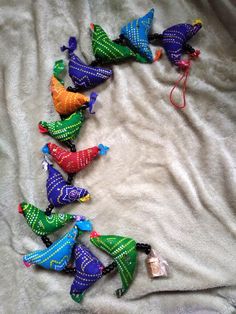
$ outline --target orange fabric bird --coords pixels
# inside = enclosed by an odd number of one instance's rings
[[[59,114],[64,115],[69,115],[73,113],[79,109],[79,108],[85,104],[89,103],[89,98],[86,96],[80,93],[76,93],[68,91],[65,88],[55,76],[53,74],[51,81],[51,91],[54,105],[55,109]]]

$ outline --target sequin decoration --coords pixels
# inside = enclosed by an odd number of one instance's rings
[[[66,224],[73,221],[82,219],[83,221],[84,217],[83,216],[79,216],[75,215],[58,213],[51,213],[50,215],[46,215],[44,211],[43,211],[31,204],[24,202],[23,202],[19,205],[18,209],[19,213],[23,214],[28,224],[31,228],[34,233],[39,236],[43,236],[48,235],[60,229]]]
[[[150,31],[152,24],[154,13],[154,9],[151,9],[147,14],[142,17],[141,17],[130,22],[121,28],[121,33],[131,46],[136,51],[141,55],[147,59],[147,61],[152,63],[154,61],[153,58],[152,52],[149,46],[148,35]]]
[[[133,239],[125,237],[113,235],[105,235],[107,236],[100,235],[93,231],[90,235],[90,241],[97,247],[110,254],[117,264],[118,270],[121,278],[122,284],[122,288],[116,290],[117,297],[121,297],[128,289],[133,279],[137,261],[137,256],[136,243]]]
[[[42,151],[45,153],[49,153],[52,157],[53,159],[65,172],[70,173],[76,173],[80,171],[89,165],[98,154],[103,150],[104,151],[107,147],[101,144],[98,145],[100,146],[96,146],[86,149],[75,152],[69,152],[69,151],[62,148],[53,143],[48,143],[43,147]]]
[[[54,138],[61,142],[65,142],[69,140],[74,140],[77,136],[79,133],[85,119],[83,110],[79,110],[79,111],[74,113],[67,118],[66,119],[53,122],[40,121],[39,124],[38,129],[39,127],[39,132],[44,133],[48,133]]]
[[[38,265],[46,269],[49,269],[57,271],[62,271],[67,265],[70,260],[74,244],[79,233],[79,229],[77,225],[80,222],[76,222],[74,226],[71,230],[58,240],[54,242],[51,246],[43,250],[38,250],[28,254],[23,257],[24,264],[28,267],[34,264]]]
[[[81,302],[84,294],[88,288],[92,285],[99,279],[102,277],[102,273],[103,265],[96,256],[95,257],[87,247],[81,244],[77,244],[75,247],[74,252],[75,261],[76,273],[74,280],[71,287],[70,294],[72,298],[75,302]]]
[[[86,189],[70,185],[66,182],[60,172],[53,167],[52,165],[48,164],[47,163],[48,176],[47,183],[46,181],[46,186],[48,201],[53,205],[56,207],[60,207],[64,205],[69,204],[76,201],[83,202],[89,201],[90,197],[89,193]]]
[[[77,46],[77,42],[75,37],[69,37],[68,47],[64,46],[60,48],[63,51],[68,50],[68,56],[69,60],[68,69],[69,74],[73,82],[75,87],[79,90],[86,90],[94,87],[101,84],[111,77],[113,73],[112,69],[107,69],[100,67],[96,67],[90,66],[84,63],[78,56],[74,54],[74,50],[75,50]]]

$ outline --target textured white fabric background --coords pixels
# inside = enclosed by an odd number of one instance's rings
[[[101,314],[162,313],[233,313],[236,305],[235,184],[235,77],[235,10],[234,1],[182,1],[135,1],[131,0],[123,1],[26,1],[0,0],[1,65],[0,158],[1,175],[0,192],[0,248],[1,252],[0,313],[97,313]],[[112,294],[120,285],[120,276],[112,275],[102,279],[86,293],[83,303],[79,305],[72,301],[69,294],[72,277],[35,268],[26,269],[22,263],[22,255],[32,250],[43,247],[41,240],[33,234],[17,211],[17,204],[24,200],[46,209],[45,174],[41,168],[42,156],[39,149],[50,139],[38,133],[37,124],[40,120],[54,120],[59,118],[54,111],[49,90],[49,83],[54,60],[65,57],[58,48],[67,42],[69,36],[73,35],[78,38],[78,49],[76,53],[88,62],[92,61],[89,22],[101,24],[108,33],[116,37],[122,24],[145,13],[152,7],[156,8],[153,31],[161,32],[170,25],[202,18],[203,28],[191,42],[194,47],[201,49],[201,58],[193,63],[187,90],[187,108],[183,111],[176,111],[169,103],[168,94],[178,74],[165,56],[159,62],[149,65],[132,62],[114,66],[114,78],[95,89],[99,94],[95,116],[91,116],[84,126],[77,144],[79,150],[102,142],[110,147],[109,155],[99,159],[76,177],[75,183],[88,188],[93,197],[90,204],[68,206],[61,210],[85,215],[93,221],[95,229],[102,234],[117,234],[130,236],[141,242],[149,242],[169,260],[171,273],[169,279],[151,280],[147,277],[143,255],[139,254],[139,264],[135,280],[127,294],[119,300]],[[110,262],[109,257],[93,248],[104,263]],[[82,241],[88,244],[88,237],[84,236]],[[66,228],[51,238],[57,238]]]

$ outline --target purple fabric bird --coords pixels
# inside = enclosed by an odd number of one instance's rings
[[[94,67],[87,65],[80,60],[79,57],[74,54],[74,51],[77,47],[77,42],[75,37],[69,37],[68,47],[64,46],[61,47],[61,51],[68,50],[69,66],[68,64],[69,70],[69,74],[75,86],[79,90],[86,90],[94,87],[102,83],[112,76],[113,73],[111,69],[107,69],[99,67]]]
[[[189,40],[201,29],[202,25],[202,24],[199,19],[193,25],[184,23],[185,24],[179,24],[172,26],[164,31],[162,35],[162,43],[170,62],[178,66],[183,67],[181,66],[185,64],[183,63],[182,65],[181,58],[181,57],[185,49],[184,48],[188,40]],[[199,55],[199,52],[195,52],[198,53]]]
[[[74,251],[75,260],[76,274],[73,282],[71,288],[70,292],[71,296],[74,301],[80,303],[86,290],[99,279],[102,277],[102,270],[104,267],[102,263],[98,259],[98,258],[93,255],[87,247],[81,244],[77,244]]]
[[[89,201],[90,197],[89,193],[86,189],[69,185],[64,179],[60,172],[57,170],[51,165],[46,161],[44,161],[43,165],[45,170],[48,170],[48,178],[46,183],[46,187],[48,200],[50,203],[56,207],[60,207],[64,205],[69,204],[76,201],[83,202]]]

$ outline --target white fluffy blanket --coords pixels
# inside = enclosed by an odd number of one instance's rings
[[[234,36],[235,9],[233,1],[183,1],[132,1],[107,0],[101,1],[34,1],[0,0],[1,59],[1,104],[0,137],[1,177],[0,246],[1,252],[0,313],[98,313],[102,314],[161,313],[233,313],[236,305],[235,287],[236,283],[235,204],[235,68],[235,45]],[[150,65],[131,62],[114,66],[114,78],[95,89],[99,94],[95,116],[91,116],[82,130],[76,146],[80,149],[102,143],[110,146],[110,153],[76,176],[75,183],[88,188],[93,197],[90,203],[65,207],[64,211],[85,215],[93,221],[95,230],[103,234],[117,234],[129,236],[140,242],[151,243],[170,263],[170,276],[166,279],[149,280],[144,263],[145,256],[139,253],[139,263],[135,279],[127,294],[121,300],[114,297],[114,291],[121,285],[119,276],[114,274],[103,278],[86,293],[84,300],[80,305],[72,301],[69,292],[73,277],[32,267],[28,270],[22,263],[22,256],[29,251],[43,247],[41,240],[33,234],[17,210],[17,204],[24,200],[44,209],[48,205],[45,189],[46,174],[41,169],[42,156],[40,149],[50,138],[39,133],[37,127],[39,120],[53,121],[59,118],[54,110],[49,89],[49,82],[54,61],[66,57],[60,50],[60,46],[67,43],[69,36],[76,36],[78,40],[77,54],[88,62],[93,61],[89,28],[90,21],[101,25],[115,39],[123,23],[146,13],[151,7],[155,8],[153,31],[160,32],[171,25],[183,22],[191,22],[196,18],[202,18],[203,28],[190,43],[201,50],[201,57],[193,63],[187,89],[187,109],[180,111],[169,104],[168,93],[179,75],[164,55],[160,61]],[[104,263],[109,263],[111,258],[89,245],[88,236],[84,235],[82,241],[90,246]],[[66,228],[50,238],[55,239],[64,232]]]

